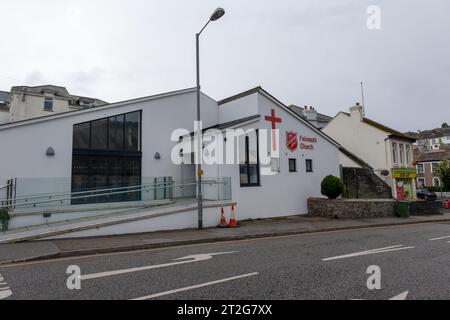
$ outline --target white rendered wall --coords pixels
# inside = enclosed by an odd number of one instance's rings
[[[360,168],[361,166],[353,160],[343,153],[341,152],[338,154],[340,155],[339,160],[340,165],[341,165],[344,167]]]
[[[66,99],[56,97],[53,95],[49,95],[47,96],[53,98],[53,111],[44,111],[44,96],[40,96],[27,94],[25,97],[25,101],[22,101],[22,94],[13,94],[10,105],[11,121],[17,121],[51,115],[57,113],[66,112],[70,111],[69,106],[68,100]]]
[[[243,129],[257,128],[271,130],[271,123],[264,120],[265,115],[271,115],[271,110],[275,109],[276,116],[282,118],[282,123],[276,125],[280,130],[280,144],[281,148],[280,157],[280,173],[273,176],[261,176],[261,187],[240,187],[239,165],[205,166],[205,174],[211,175],[216,173],[225,177],[231,177],[232,185],[232,199],[237,202],[236,212],[238,219],[259,218],[307,214],[307,197],[321,197],[320,186],[321,182],[326,175],[340,176],[338,147],[328,141],[317,132],[301,122],[296,118],[262,95],[257,93],[258,108],[261,115],[261,120],[243,127]],[[286,145],[286,131],[295,131],[300,135],[317,138],[314,150],[298,150],[294,152],[289,151]],[[289,173],[288,158],[297,158],[297,173]],[[305,159],[313,159],[314,172],[306,173]]]
[[[248,117],[255,115],[259,113],[258,106],[258,93],[255,93],[226,103],[219,106],[219,119],[221,123],[225,123],[231,121]]]
[[[170,140],[173,129],[182,128],[192,131],[196,114],[196,106],[195,91],[185,93],[166,97],[158,99],[136,102],[121,106],[93,109],[77,112],[70,116],[66,116],[13,127],[0,127],[0,147],[2,151],[0,170],[0,185],[5,184],[8,178],[22,177],[27,178],[68,178],[66,189],[70,190],[70,182],[72,162],[72,136],[74,124],[138,110],[142,110],[142,177],[171,176],[175,179],[179,179],[181,172],[181,168],[171,162],[171,151],[175,143]],[[206,126],[217,124],[218,112],[216,102],[202,94],[202,117]],[[56,152],[54,157],[46,157],[46,150],[51,146]],[[156,160],[154,156],[157,151],[161,154],[161,160]],[[36,190],[36,193],[49,192],[49,190]]]
[[[385,139],[389,136],[385,132],[347,115],[343,113],[339,113],[323,130],[323,132],[330,136],[344,147],[369,164],[375,171],[386,170],[390,169],[387,156]]]

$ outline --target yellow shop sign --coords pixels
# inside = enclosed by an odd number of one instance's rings
[[[417,173],[415,168],[394,168],[396,169],[392,169],[392,177],[396,179],[414,179],[417,177]]]

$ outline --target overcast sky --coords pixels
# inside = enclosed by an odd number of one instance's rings
[[[284,103],[313,106],[321,112],[333,116],[339,111],[347,111],[352,104],[361,100],[360,81],[365,83],[366,116],[402,131],[433,128],[450,121],[450,1],[446,0],[239,0],[159,0],[2,0],[0,6],[0,90],[9,90],[12,85],[31,85],[50,84],[66,86],[71,94],[93,96],[111,102],[195,86],[195,36],[217,6],[225,7],[226,15],[218,21],[210,24],[202,35],[201,46],[202,89],[205,93],[218,100],[260,85]],[[370,5],[378,5],[381,10],[381,30],[369,30],[366,23],[369,16],[366,11]]]

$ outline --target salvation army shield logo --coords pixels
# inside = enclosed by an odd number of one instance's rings
[[[287,144],[287,148],[291,151],[293,152],[297,150],[298,146],[298,137],[296,132],[287,132],[287,139],[286,137]]]

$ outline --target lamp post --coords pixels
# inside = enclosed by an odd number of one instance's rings
[[[198,124],[197,139],[198,143],[197,150],[198,154],[197,158],[198,162],[197,169],[197,185],[198,193],[197,197],[198,201],[198,229],[201,230],[203,229],[203,206],[202,183],[202,155],[203,149],[201,141],[201,137],[202,131],[200,124],[201,119],[200,96],[200,81],[199,48],[199,39],[201,34],[211,21],[215,21],[221,18],[225,14],[225,10],[222,8],[217,8],[213,13],[208,21],[202,29],[196,35],[196,73],[197,85],[196,89],[197,109],[197,120]]]

